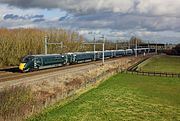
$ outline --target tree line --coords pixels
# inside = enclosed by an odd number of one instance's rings
[[[180,56],[180,44],[178,44],[173,48],[165,51],[166,54],[171,55],[176,55]]]
[[[84,38],[77,33],[72,31],[66,31],[62,29],[55,29],[49,30],[51,29],[46,30],[38,29],[0,29],[0,67],[17,65],[19,64],[22,57],[29,54],[43,54],[44,52],[44,37],[48,35],[48,41],[51,42],[63,42],[64,46],[62,50],[59,45],[49,45],[48,48],[48,53],[60,53],[67,52],[82,51],[82,47],[80,46],[84,40]]]
[[[13,66],[18,65],[20,62],[21,58],[27,55],[42,54],[44,54],[45,47],[44,46],[44,39],[46,35],[48,38],[48,42],[59,43],[63,42],[63,47],[60,45],[48,45],[48,54],[55,54],[53,53],[60,54],[70,52],[78,52],[89,51],[93,51],[93,45],[85,45],[83,44],[85,41],[88,42],[84,37],[73,31],[61,29],[41,29],[31,28],[25,29],[21,28],[17,29],[11,29],[1,28],[0,31],[0,67]],[[105,43],[105,50],[120,49],[127,49],[129,46],[127,41],[121,42],[117,42],[120,44],[116,45],[116,42],[106,40]],[[129,42],[132,46],[133,45],[135,44],[135,40],[138,40],[138,44],[142,42],[142,40],[138,38],[132,37]],[[96,45],[96,50],[98,51],[102,50],[102,45]],[[98,40],[95,42],[103,42],[103,40]]]

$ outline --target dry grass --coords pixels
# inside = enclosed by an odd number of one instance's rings
[[[34,103],[34,98],[32,93],[30,87],[20,86],[16,87],[7,88],[4,90],[0,92],[0,120],[14,120],[19,120],[23,117],[30,113],[31,113],[33,106],[35,102]]]
[[[0,67],[18,65],[22,57],[29,54],[40,54],[44,53],[44,39],[45,35],[48,35],[49,39],[49,42],[63,42],[64,44],[64,46],[63,51],[59,46],[55,45],[50,45],[48,49],[48,53],[60,53],[73,51],[77,51],[82,50],[80,47],[80,46],[84,40],[83,37],[74,32],[66,31],[61,29],[57,30],[50,30],[30,29],[11,29],[13,30],[5,29],[0,29]]]

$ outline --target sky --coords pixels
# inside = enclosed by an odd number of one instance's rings
[[[88,39],[92,40],[94,38],[99,39],[103,35],[108,39],[124,41],[129,40],[131,36],[135,36],[141,38],[145,41],[167,43],[180,43],[180,0],[0,0],[0,28],[11,28],[9,29],[18,28],[62,28],[70,30],[77,31]]]

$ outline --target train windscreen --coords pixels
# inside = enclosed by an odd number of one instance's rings
[[[24,63],[28,63],[27,62],[32,60],[33,58],[33,56],[26,56],[22,58],[22,62]]]

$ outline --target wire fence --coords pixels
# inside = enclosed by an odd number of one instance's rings
[[[150,72],[136,71],[127,71],[124,73],[134,74],[139,75],[152,76],[166,77],[172,77],[175,78],[173,77],[180,78],[180,73],[175,73],[161,72]]]

